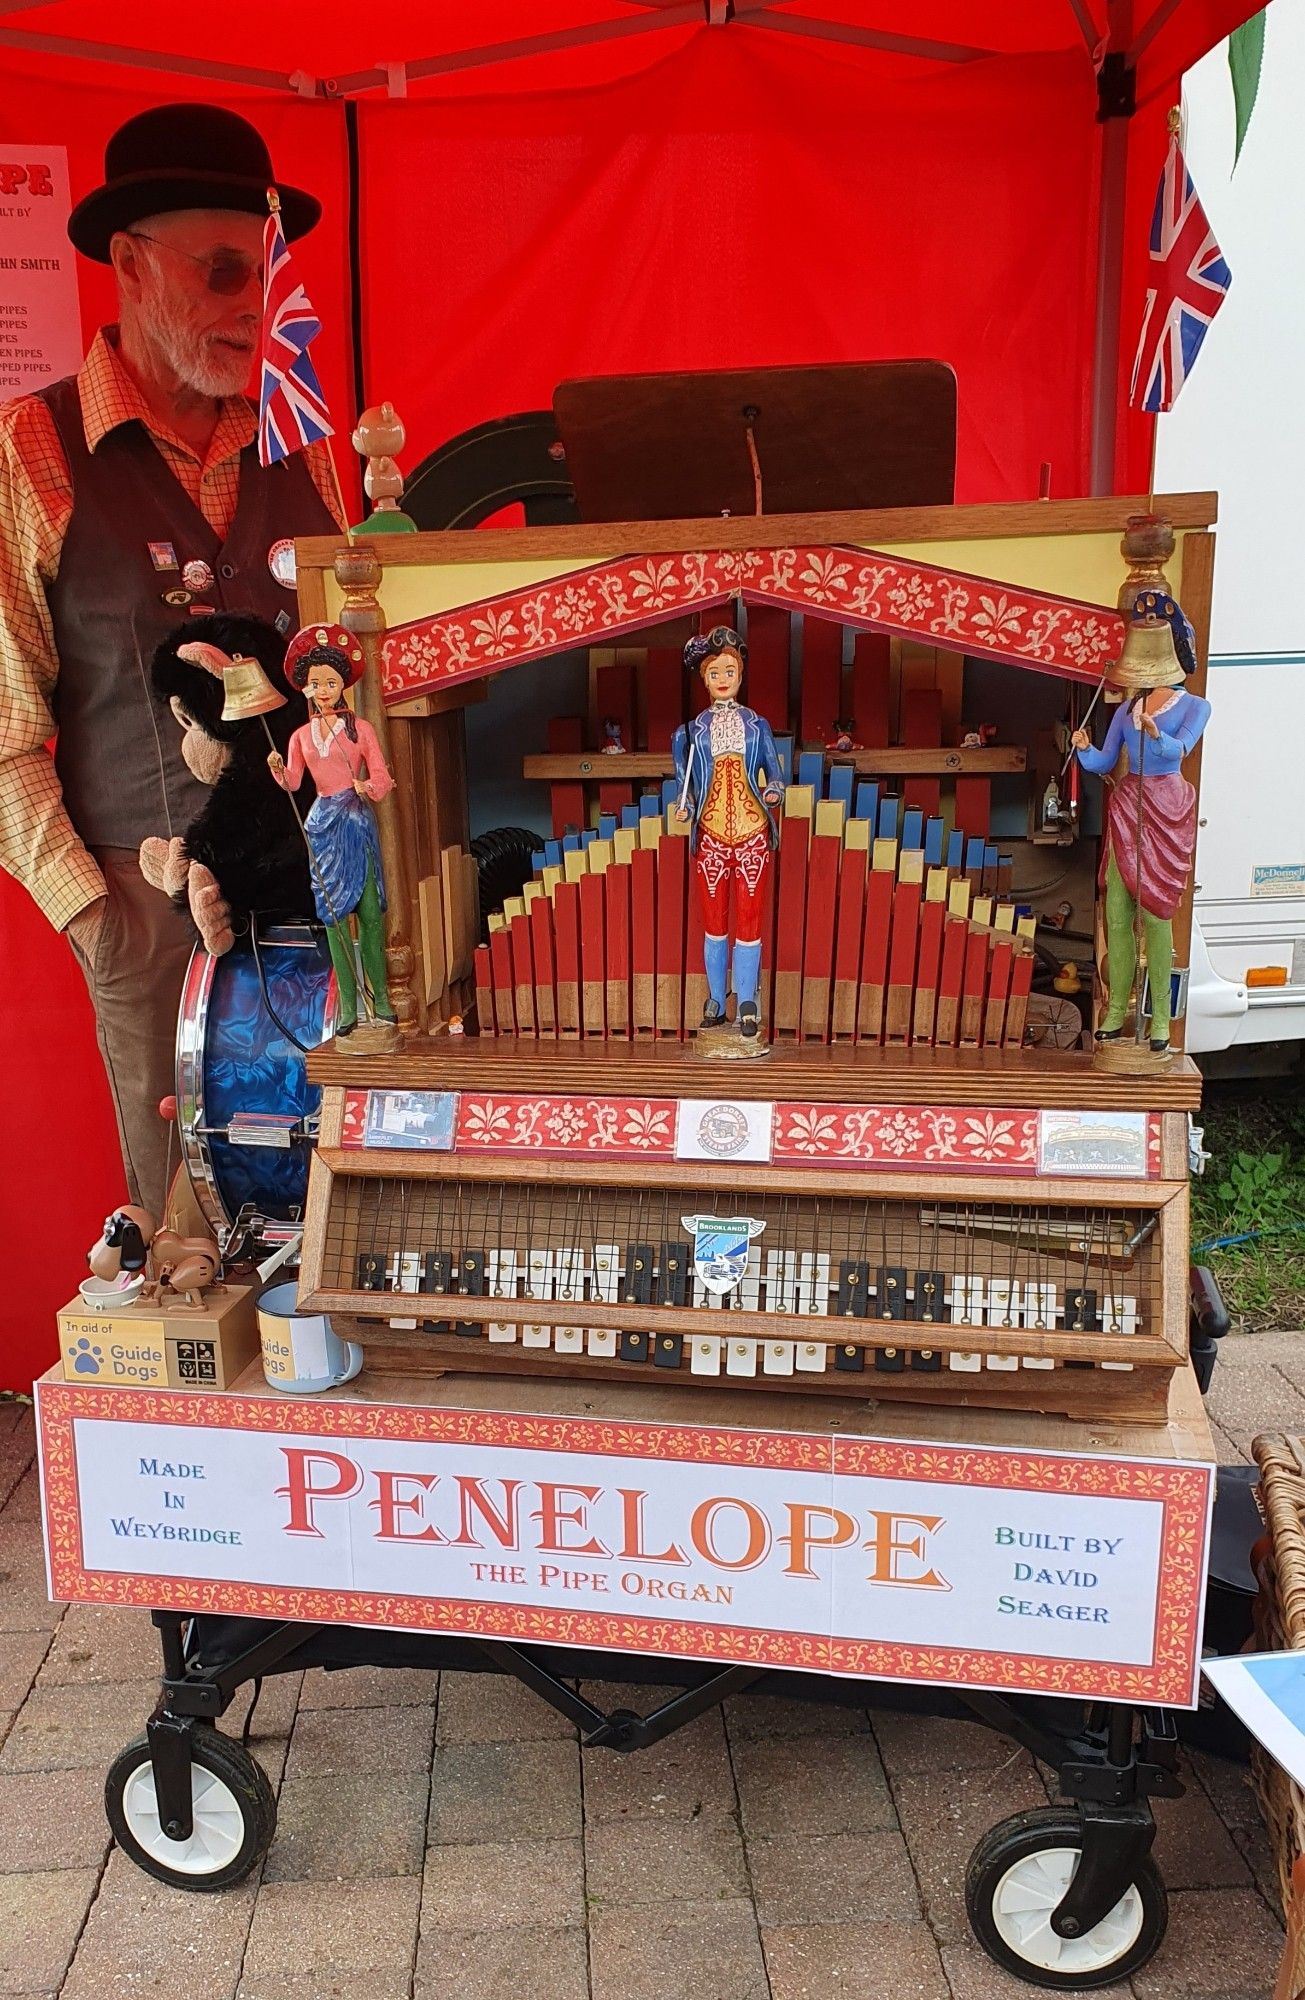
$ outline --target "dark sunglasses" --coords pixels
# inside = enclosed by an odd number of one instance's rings
[[[184,257],[205,271],[207,290],[221,296],[239,296],[248,286],[251,276],[256,276],[261,290],[264,280],[263,263],[236,251],[219,251],[206,256],[199,256],[140,231],[128,232],[136,240],[142,240]]]

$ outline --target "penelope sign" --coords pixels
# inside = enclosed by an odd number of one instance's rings
[[[50,1583],[54,1598],[412,1629],[893,1679],[1182,1705],[1195,1703],[1212,1469],[1205,1465],[765,1431],[362,1404],[116,1390],[44,1381],[38,1393]]]

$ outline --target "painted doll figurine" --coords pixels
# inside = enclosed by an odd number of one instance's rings
[[[723,626],[688,641],[684,650],[685,666],[701,672],[710,705],[673,734],[672,750],[679,793],[676,814],[681,823],[693,822],[691,840],[704,927],[704,959],[709,993],[701,1024],[708,1028],[723,1024],[730,985],[736,997],[739,1026],[744,1036],[755,1037],[759,1023],[760,923],[765,876],[777,838],[774,810],[782,800],[781,766],[769,723],[737,700],[748,652],[738,632]],[[730,888],[734,891],[734,949],[728,982]]]
[[[278,785],[294,794],[307,771],[318,794],[304,824],[311,853],[314,897],[318,918],[324,923],[337,985],[337,1039],[357,1026],[359,994],[350,916],[356,921],[359,955],[376,1017],[390,1023],[396,1021],[387,986],[383,913],[386,907],[378,830],[372,804],[391,792],[393,781],[370,723],[354,714],[343,701],[343,693],[363,672],[363,649],[343,627],[324,625],[302,629],[287,650],[283,671],[288,684],[306,695],[311,719],[291,735],[286,760],[273,751],[266,761]]]
[[[1127,642],[1115,683],[1129,686],[1129,695],[1116,711],[1101,748],[1094,748],[1085,728],[1075,730],[1071,739],[1083,769],[1106,777],[1124,750],[1128,766],[1107,790],[1100,876],[1105,888],[1108,1001],[1096,1039],[1107,1043],[1121,1039],[1137,965],[1135,926],[1139,904],[1151,993],[1150,1048],[1158,1056],[1168,1052],[1173,954],[1172,920],[1193,867],[1197,828],[1196,792],[1180,768],[1204,732],[1211,710],[1207,701],[1184,691],[1183,680],[1196,666],[1190,627],[1176,602],[1161,592],[1143,592],[1133,605],[1133,627],[1162,638],[1161,621],[1170,627],[1172,642],[1160,653],[1148,645],[1145,675],[1130,679]]]

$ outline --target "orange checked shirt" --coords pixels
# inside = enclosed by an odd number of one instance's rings
[[[68,819],[48,744],[55,728],[51,704],[59,669],[46,590],[54,583],[74,503],[71,480],[52,417],[43,402],[30,394],[0,407],[0,866],[24,885],[54,926],[62,930],[80,910],[106,892],[103,876]],[[116,352],[116,329],[100,329],[78,376],[88,450],[93,453],[111,430],[140,420],[172,473],[221,539],[229,533],[238,495],[240,453],[256,436],[257,411],[245,396],[225,399],[212,439],[202,459],[153,413]],[[308,446],[305,455],[310,476],[330,513],[344,527],[343,508],[328,445],[325,441]]]

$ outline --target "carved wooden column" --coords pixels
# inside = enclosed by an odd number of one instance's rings
[[[408,1033],[423,1032],[425,1025],[424,982],[416,977],[416,961],[411,932],[410,868],[404,820],[409,802],[398,786],[376,805],[386,896],[387,975],[391,998],[401,1031]],[[386,621],[376,595],[383,571],[374,547],[365,543],[341,552],[334,559],[334,574],[345,596],[339,622],[361,641],[367,668],[354,690],[358,711],[374,728],[388,767],[394,771],[395,760],[383,694],[382,643]]]

